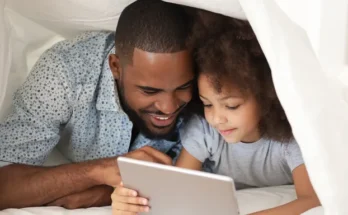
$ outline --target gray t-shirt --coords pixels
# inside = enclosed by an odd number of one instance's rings
[[[183,146],[190,154],[203,163],[203,169],[210,172],[231,177],[233,178],[237,189],[241,189],[251,187],[259,187],[285,185],[293,183],[292,172],[295,168],[304,163],[300,149],[297,143],[294,141],[287,143],[282,143],[265,139],[261,139],[254,143],[244,143],[228,144],[218,132],[206,122],[204,118],[194,116],[182,130],[181,136]]]

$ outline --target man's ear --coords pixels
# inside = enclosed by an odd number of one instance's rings
[[[122,69],[119,56],[115,54],[110,54],[109,57],[109,66],[113,75],[114,79],[119,80],[122,72]]]

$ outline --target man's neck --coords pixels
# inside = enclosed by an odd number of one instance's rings
[[[132,146],[139,133],[139,130],[135,127],[137,126],[133,126],[131,135],[131,139],[130,146]]]

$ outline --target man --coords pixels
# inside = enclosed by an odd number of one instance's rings
[[[117,156],[123,156],[167,164],[171,164],[172,160],[167,154],[176,154],[180,149],[180,142],[176,134],[183,118],[182,111],[191,100],[194,75],[191,55],[185,44],[189,29],[184,9],[176,5],[154,0],[142,0],[131,4],[122,12],[115,34],[104,32],[86,33],[72,40],[62,42],[54,46],[43,55],[34,67],[26,82],[16,93],[14,99],[14,111],[0,126],[0,158],[2,167],[0,169],[0,209],[48,205],[62,206],[68,208],[99,206],[110,204],[110,196],[114,187],[121,182],[116,160]],[[51,151],[55,146],[74,163],[53,167],[41,167]]]

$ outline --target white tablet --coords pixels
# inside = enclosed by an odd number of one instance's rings
[[[184,169],[176,167],[141,161],[123,157],[118,157],[118,164],[123,183],[125,187],[138,191],[141,196],[149,199],[150,208],[150,212],[143,214],[156,215],[238,215],[239,211],[236,197],[235,196],[235,188],[233,180],[228,177],[203,172]]]

